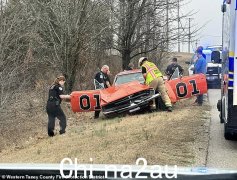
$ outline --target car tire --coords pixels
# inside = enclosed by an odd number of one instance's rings
[[[217,107],[217,108],[219,112],[220,123],[224,123],[224,121],[222,113],[223,113],[222,110],[221,104],[221,100],[218,100]]]
[[[228,129],[226,123],[224,126],[224,138],[227,140],[234,140],[235,136],[234,135],[236,134],[231,133]]]

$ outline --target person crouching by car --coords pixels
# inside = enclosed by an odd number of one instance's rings
[[[60,123],[59,122],[60,128],[59,134],[63,134],[65,133],[66,125],[66,117],[60,105],[62,100],[64,99],[67,100],[71,99],[71,96],[69,95],[64,95],[63,91],[63,87],[65,83],[65,77],[63,76],[58,76],[54,81],[49,90],[49,94],[47,103],[46,107],[46,111],[48,115],[48,136],[52,137],[54,136],[55,120],[56,118],[59,119]]]
[[[94,82],[95,89],[102,89],[107,88],[111,86],[110,80],[108,75],[110,74],[109,67],[108,65],[103,65],[100,72],[99,72],[95,75]],[[96,110],[94,115],[94,119],[95,119],[99,118],[100,110]]]
[[[139,59],[138,66],[142,67],[142,73],[145,80],[145,84],[151,87],[155,90],[159,92],[161,95],[161,97],[166,106],[166,108],[168,112],[172,112],[172,106],[171,101],[167,93],[166,86],[165,88],[165,83],[163,79],[162,73],[160,71],[154,63],[148,61],[147,57],[142,57]],[[154,101],[153,103],[153,107],[155,105]]]

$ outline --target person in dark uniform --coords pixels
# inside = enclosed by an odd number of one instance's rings
[[[108,74],[110,73],[109,68],[109,66],[105,65],[103,65],[100,72],[97,73],[94,78],[94,83],[95,89],[102,89],[107,88],[111,86],[110,80]],[[94,118],[95,119],[99,118],[100,111],[95,111]]]
[[[53,137],[54,135],[55,122],[55,118],[58,118],[60,121],[60,129],[59,133],[62,134],[66,133],[65,132],[66,126],[66,117],[60,105],[62,100],[65,99],[69,99],[72,97],[69,95],[63,95],[63,87],[65,83],[65,77],[63,76],[58,76],[54,81],[49,90],[49,94],[47,103],[46,107],[46,111],[48,115],[48,136]]]
[[[173,74],[174,73],[176,68],[178,67],[179,71],[179,75],[182,75],[184,70],[177,62],[177,58],[173,58],[172,61],[172,63],[171,64],[167,66],[166,73],[168,77],[169,80]]]

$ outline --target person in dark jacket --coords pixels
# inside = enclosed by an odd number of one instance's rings
[[[179,71],[179,75],[182,75],[184,70],[177,62],[177,58],[173,58],[172,61],[172,63],[171,64],[167,66],[166,71],[165,71],[168,77],[168,79],[170,79],[174,72],[175,72],[175,71],[177,67]]]
[[[103,65],[100,72],[97,73],[94,78],[94,83],[95,89],[104,89],[110,87],[111,85],[110,79],[108,75],[110,73],[109,68],[109,66],[107,65]],[[96,110],[94,115],[94,119],[95,119],[99,118],[100,110]]]
[[[62,100],[65,99],[69,99],[72,97],[69,95],[64,95],[63,91],[63,87],[65,83],[65,77],[63,76],[58,76],[54,81],[49,90],[49,94],[47,103],[46,107],[46,111],[48,115],[48,136],[52,137],[56,134],[54,132],[55,124],[55,120],[56,118],[59,119],[60,123],[60,129],[59,133],[62,134],[66,133],[65,132],[66,126],[66,117],[60,105]]]

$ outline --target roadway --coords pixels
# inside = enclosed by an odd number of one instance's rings
[[[231,141],[225,140],[224,135],[224,125],[220,123],[219,114],[219,113],[216,106],[218,100],[220,99],[221,93],[219,89],[209,89],[208,92],[208,96],[209,102],[211,106],[211,117],[209,139],[209,145],[207,155],[206,166],[209,167],[225,169],[228,168],[237,170],[237,141]]]

